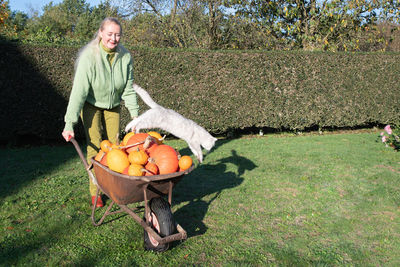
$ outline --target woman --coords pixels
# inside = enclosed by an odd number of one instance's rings
[[[120,105],[121,99],[124,100],[126,106],[129,111],[132,118],[137,117],[139,107],[137,103],[136,93],[133,89],[133,65],[131,56],[128,50],[123,47],[120,43],[122,33],[122,29],[118,20],[114,18],[106,18],[102,22],[95,38],[91,41],[80,51],[75,67],[75,76],[71,93],[65,117],[65,125],[62,135],[67,142],[74,136],[73,126],[78,122],[79,116],[81,116],[85,132],[87,144],[87,159],[89,163],[91,158],[97,154],[102,140],[107,139],[113,143],[117,142],[119,132],[120,114]],[[97,187],[89,178],[90,184],[89,188],[93,205],[95,202]],[[98,197],[96,207],[102,207],[103,203],[101,197]]]

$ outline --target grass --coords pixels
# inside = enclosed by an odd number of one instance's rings
[[[1,186],[0,191],[0,265],[59,266],[178,266],[187,265],[218,266],[263,266],[267,265],[318,266],[400,266],[400,188],[399,184],[400,160],[398,153],[376,141],[378,132],[365,133],[298,136],[269,135],[261,137],[255,136],[229,140],[219,140],[215,149],[206,155],[204,163],[199,165],[173,189],[173,207],[174,217],[188,233],[188,239],[182,242],[175,242],[168,251],[160,254],[143,251],[143,229],[129,216],[114,215],[97,228],[91,225],[87,175],[72,145],[13,149],[7,148],[0,149]],[[167,143],[180,149],[181,154],[191,154],[183,141],[172,140]]]

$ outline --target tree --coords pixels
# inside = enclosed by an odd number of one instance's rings
[[[130,17],[145,13],[154,14],[160,18],[163,16],[165,10],[168,10],[171,4],[169,0],[115,0],[111,3],[115,6],[118,6],[118,10],[119,14],[123,17]]]
[[[28,20],[29,19],[27,14],[18,10],[17,12],[13,11],[10,17],[13,25],[15,26],[15,29],[17,33],[24,31],[26,27]]]
[[[78,40],[85,42],[93,37],[98,29],[100,24],[104,18],[109,17],[118,17],[118,13],[116,8],[111,6],[110,2],[104,2],[95,7],[87,9],[84,13],[79,16],[77,20],[74,28],[73,37]]]
[[[222,6],[222,1],[220,0],[207,0],[208,14],[208,25],[209,49],[214,49],[218,48],[220,40],[219,35],[219,28],[223,15],[222,11],[220,9]]]
[[[8,2],[5,2],[5,0],[0,0],[0,25],[4,25],[5,22],[9,15],[9,13]]]
[[[29,19],[26,25],[28,35],[26,39],[33,42],[83,44],[92,38],[96,32],[101,22],[105,17],[112,16],[118,16],[116,8],[112,7],[109,1],[103,2],[96,7],[92,7],[83,0],[63,0],[63,2],[55,5],[51,2],[43,7],[43,15],[40,16],[36,15]]]
[[[237,10],[239,16],[247,18],[252,22],[263,28],[273,36],[278,39],[286,41],[289,46],[306,50],[359,50],[358,39],[359,35],[365,28],[376,23],[380,16],[384,15],[388,18],[394,19],[398,13],[400,2],[391,0],[373,1],[345,0],[320,1],[312,0],[273,0],[269,1],[259,0],[226,0],[225,5]]]
[[[79,19],[82,16],[89,11],[89,5],[85,3],[85,0],[65,0],[62,2],[55,5],[51,2],[43,7],[43,15],[41,16],[32,17],[27,26],[27,29],[29,33],[28,40],[36,42],[44,42],[61,43],[67,40],[72,40],[74,36],[74,32]]]
[[[7,24],[6,26],[6,22],[9,16],[10,11],[8,6],[8,2],[3,1],[5,0],[0,0],[0,28],[1,32],[0,33],[2,33],[6,30]]]

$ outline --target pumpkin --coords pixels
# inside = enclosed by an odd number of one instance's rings
[[[128,143],[127,142],[131,136],[132,137],[134,134],[135,136],[135,132],[130,132],[126,134],[123,139],[121,143],[122,146],[124,146]]]
[[[128,159],[130,163],[140,164],[141,165],[145,165],[147,162],[149,157],[148,156],[148,155],[145,151],[137,149],[136,151],[131,151],[129,154]]]
[[[192,165],[193,162],[191,157],[187,155],[183,155],[185,156],[181,156],[178,163],[179,165],[180,170],[185,170],[189,169]]]
[[[144,166],[147,171],[146,170],[145,176],[157,175],[159,171],[157,166],[156,164],[152,162],[149,162]]]
[[[172,147],[168,145],[162,144],[163,145],[159,145],[151,152],[150,157],[153,159],[159,170],[159,174],[166,174],[176,172],[178,169],[178,156],[176,151]]]
[[[100,159],[100,164],[101,164],[108,167],[107,158],[107,154],[109,153],[105,153],[101,160]]]
[[[107,159],[108,167],[112,170],[117,172],[122,173],[126,167],[128,167],[130,163],[129,164],[128,156],[124,151],[117,149],[111,149],[107,154]]]
[[[146,138],[146,137],[150,136],[146,133],[137,133],[129,138],[125,146],[129,146],[141,142],[144,142]],[[140,150],[144,150],[143,144],[139,144],[141,145],[137,145],[130,147],[128,147],[126,150],[127,153],[131,153],[130,152],[135,150],[139,147]]]
[[[128,170],[129,170],[129,166],[127,167],[126,167],[122,173],[122,174],[129,175]]]
[[[94,159],[99,162],[101,162],[101,161],[105,155],[106,153],[102,150],[100,150],[97,154]]]
[[[164,138],[157,132],[153,131],[149,131],[151,132],[148,132],[148,134],[156,139],[157,144],[159,144],[159,145],[163,143]]]
[[[112,144],[111,149],[122,149],[120,145],[114,144]]]
[[[112,146],[112,143],[108,140],[103,140],[102,142],[101,140],[100,146],[101,150],[105,152],[108,152]]]
[[[143,176],[145,171],[144,170],[143,166],[138,164],[131,164],[128,169],[128,175],[133,176]]]

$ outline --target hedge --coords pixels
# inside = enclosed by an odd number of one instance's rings
[[[312,127],[356,127],[374,124],[382,124],[400,121],[400,98],[399,93],[400,53],[343,53],[279,51],[271,52],[244,51],[238,52],[220,51],[154,50],[130,48],[134,61],[136,83],[148,90],[157,103],[170,108],[195,121],[214,134],[223,133],[231,129],[242,129],[251,127],[300,130]],[[72,83],[74,61],[79,48],[73,47],[55,47],[20,45],[0,41],[0,87],[1,121],[0,140],[8,140],[22,136],[36,136],[42,139],[60,139],[60,134],[63,127],[63,119]],[[129,121],[127,110],[123,108],[122,126]],[[141,112],[149,108],[140,100]],[[81,133],[80,126],[77,131]]]

